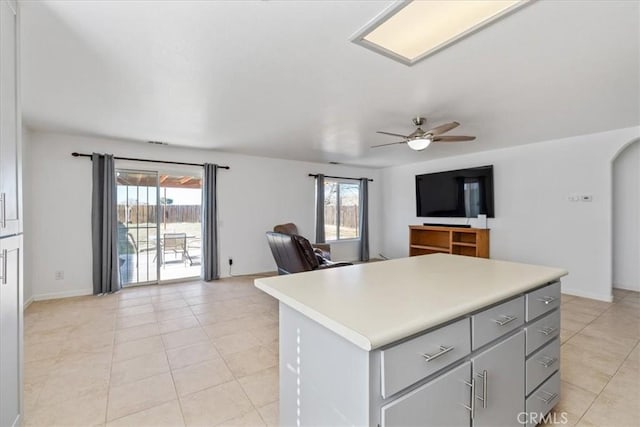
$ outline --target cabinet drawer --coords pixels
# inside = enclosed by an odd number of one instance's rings
[[[470,405],[470,388],[466,385],[470,380],[470,363],[468,362],[386,405],[381,408],[381,427],[411,426],[456,426],[469,425],[470,412],[464,407]]]
[[[526,400],[527,427],[534,427],[541,419],[545,415],[559,402],[560,396],[560,372],[557,372],[552,376]]]
[[[527,356],[547,342],[558,336],[560,331],[560,311],[556,310],[526,327],[526,352]]]
[[[474,350],[519,327],[524,324],[524,297],[519,297],[479,313],[472,316],[472,346]]]
[[[526,320],[530,321],[560,306],[560,292],[561,294],[560,282],[556,282],[552,284],[539,289],[526,295]]]
[[[388,397],[458,360],[470,353],[470,320],[466,318],[456,322],[381,351],[381,393],[384,398]]]
[[[526,363],[526,394],[528,395],[546,379],[559,369],[560,359],[560,339],[557,337],[537,352],[532,355],[530,359]]]

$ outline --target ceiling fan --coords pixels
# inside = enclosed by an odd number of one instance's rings
[[[461,125],[457,122],[452,122],[441,125],[426,131],[422,130],[420,126],[426,123],[426,119],[418,116],[413,119],[413,123],[418,127],[415,131],[408,135],[404,135],[382,131],[376,133],[404,138],[402,141],[395,142],[376,145],[370,148],[376,148],[386,146],[406,143],[412,149],[418,151],[424,150],[433,142],[454,142],[471,141],[475,140],[475,136],[463,136],[441,135]]]

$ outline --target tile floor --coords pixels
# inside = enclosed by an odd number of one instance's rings
[[[278,329],[277,302],[253,287],[253,277],[246,276],[207,283],[197,282],[126,289],[114,295],[72,298],[33,303],[25,312],[25,426],[216,426],[269,426],[278,424]],[[608,303],[563,295],[562,314],[562,399],[556,408],[557,412],[566,411],[569,425],[592,426],[638,426],[640,412],[640,294],[615,290],[615,302]]]
[[[253,277],[240,277],[209,283],[197,282],[126,289],[114,295],[72,298],[33,303],[25,312],[25,426],[207,426],[212,425],[255,426],[278,425],[278,311],[276,301],[253,287]]]
[[[561,314],[561,400],[554,410],[558,413],[566,412],[567,425],[589,426],[636,427],[640,425],[640,293],[614,289],[614,302],[610,303],[565,295],[562,296]]]

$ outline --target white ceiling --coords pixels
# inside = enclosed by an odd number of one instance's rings
[[[633,1],[537,1],[411,68],[349,42],[350,36],[388,6],[390,1],[236,1],[216,2],[157,1],[46,1],[22,2],[23,48],[23,106],[26,123],[35,128],[137,140],[159,140],[181,145],[281,158],[375,166],[400,164],[630,126],[640,124],[640,3]],[[410,119],[417,114],[428,116],[430,126],[457,119],[462,125],[450,134],[477,135],[475,143],[434,144],[423,152],[414,152],[402,145],[371,150],[368,146],[393,141],[392,137],[375,134],[376,129],[406,134],[414,129]]]

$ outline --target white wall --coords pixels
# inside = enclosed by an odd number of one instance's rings
[[[26,246],[32,248],[25,269],[30,269],[34,298],[39,299],[92,293],[90,212],[91,208],[91,162],[85,158],[72,158],[71,152],[107,152],[120,156],[191,162],[208,162],[229,165],[232,169],[220,171],[218,185],[220,262],[222,276],[228,275],[228,257],[233,257],[233,274],[246,274],[276,270],[264,233],[276,224],[290,221],[297,224],[301,234],[314,240],[314,181],[307,173],[318,173],[354,177],[366,176],[374,179],[370,186],[370,252],[373,256],[379,252],[381,231],[381,186],[379,182],[380,170],[255,157],[210,151],[152,145],[141,143],[33,131],[27,143],[30,154],[25,173],[30,178],[29,190],[24,192],[31,212],[25,223]],[[332,245],[332,258],[349,260],[357,257],[357,248],[353,242]],[[54,271],[64,270],[64,280],[54,280]],[[139,164],[140,168],[153,168],[152,164]]]
[[[416,218],[415,213],[415,174],[494,164],[495,209],[496,218],[489,220],[492,258],[563,267],[570,272],[563,282],[563,292],[605,300],[611,299],[612,272],[611,267],[611,225],[612,161],[620,148],[640,135],[640,128],[634,127],[619,130],[549,141],[506,149],[490,151],[384,169],[382,178],[385,208],[383,212],[383,254],[393,257],[407,256],[408,252],[408,225],[426,222],[447,222],[440,218]],[[568,202],[568,195],[574,193],[593,195],[593,202]]]
[[[223,275],[228,274],[227,257],[234,257],[233,274],[247,274],[275,269],[264,235],[274,224],[289,221],[297,223],[303,235],[313,238],[314,204],[314,181],[306,175],[313,172],[359,177],[367,176],[376,180],[370,186],[371,254],[399,257],[408,255],[408,225],[430,221],[415,216],[415,174],[490,164],[494,165],[496,218],[488,220],[491,230],[491,256],[495,258],[559,266],[568,269],[570,274],[563,282],[563,292],[606,300],[611,298],[612,270],[612,162],[622,147],[640,135],[640,127],[612,131],[377,170],[281,160],[171,147],[33,131],[25,139],[25,255],[25,281],[32,284],[35,298],[91,293],[91,246],[90,227],[91,161],[71,157],[70,152],[110,152],[116,155],[195,162],[208,161],[232,166],[230,171],[221,171],[219,185],[221,266]],[[332,246],[335,259],[354,259],[356,254],[355,245]],[[567,196],[573,193],[593,194],[593,202],[568,202]],[[65,280],[54,281],[55,270],[65,271]],[[446,222],[441,217],[431,222]]]
[[[640,291],[640,142],[635,142],[627,147],[615,160],[613,166],[613,287]]]

